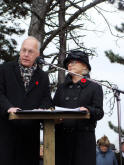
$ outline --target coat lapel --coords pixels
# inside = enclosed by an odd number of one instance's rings
[[[87,87],[91,82],[89,80],[85,79],[86,81],[87,82],[83,81],[79,81],[80,86],[83,88]]]
[[[39,75],[39,69],[36,69],[34,72],[34,73],[29,84],[29,86],[26,92],[27,95],[31,90],[39,85],[39,77],[40,73]]]
[[[13,68],[18,82],[20,85],[20,86],[24,88],[24,83],[22,78],[21,75],[18,63],[16,61],[14,67],[15,68]]]
[[[78,84],[82,87],[80,88],[84,88],[87,87],[90,83],[90,81],[84,78],[81,78],[86,80],[84,81],[81,80],[77,82],[77,84]],[[66,79],[64,83],[64,84],[68,86],[69,84],[73,84],[72,78],[71,75],[68,74],[66,77]]]
[[[34,71],[34,73],[29,84],[29,86],[26,92],[27,95],[33,88],[38,86],[39,84],[39,80],[38,82],[39,78],[39,71],[41,70],[37,69]],[[24,91],[25,89],[23,79],[22,79],[19,66],[17,62],[15,62],[14,68],[13,68],[18,82],[23,89],[24,87]]]

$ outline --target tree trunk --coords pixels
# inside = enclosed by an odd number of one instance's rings
[[[30,25],[28,33],[30,36],[34,36],[35,37],[41,42],[41,46],[43,45],[45,34],[45,29],[44,31],[45,25],[45,17],[41,17],[44,16],[44,8],[46,0],[33,0],[32,3],[32,13]],[[41,51],[43,51],[42,49]],[[42,55],[42,52],[41,53]]]
[[[60,67],[63,67],[63,62],[65,58],[66,54],[66,31],[64,30],[62,30],[59,34],[60,51],[60,53],[58,59],[58,63]],[[65,2],[64,0],[60,0],[59,5],[60,6],[59,13],[59,27],[62,27],[65,22]],[[58,74],[58,82],[59,84],[64,82],[65,76],[65,72],[63,71],[59,71]]]

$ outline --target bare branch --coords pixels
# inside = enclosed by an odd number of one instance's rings
[[[47,16],[45,15],[52,9],[50,7],[52,3],[54,0],[47,0],[49,1],[45,4],[44,8],[44,12],[43,17]]]
[[[69,3],[76,8],[80,10],[81,10],[81,7],[72,2],[73,1],[68,0]]]
[[[81,48],[81,46],[78,40],[78,36],[74,37],[72,33],[70,31],[70,35],[73,40],[78,47]],[[82,37],[82,36],[81,35],[81,37]]]
[[[124,36],[121,36],[113,34],[113,33],[109,24],[107,20],[103,14],[101,14],[103,13],[99,11],[97,7],[94,7],[101,16],[102,16],[106,23],[108,27],[111,34],[112,35],[115,37],[120,38],[124,38]]]
[[[82,13],[87,11],[89,9],[97,5],[98,4],[99,4],[106,1],[107,0],[96,0],[86,6],[81,8],[81,9],[77,11],[65,22],[63,26],[54,31],[51,36],[47,39],[46,40],[41,48],[42,52],[43,51],[52,39],[61,31],[65,29],[67,29],[68,26]]]

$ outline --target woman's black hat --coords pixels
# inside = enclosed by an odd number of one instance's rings
[[[90,67],[88,55],[87,53],[83,51],[75,50],[76,51],[71,51],[69,52],[67,57],[65,59],[63,63],[65,68],[67,69],[68,63],[72,60],[77,60],[82,62],[86,64],[90,72],[91,68],[91,65]]]

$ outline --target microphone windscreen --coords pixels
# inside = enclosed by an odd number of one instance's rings
[[[89,70],[87,69],[83,69],[82,74],[84,76],[89,74]]]
[[[38,56],[36,59],[36,63],[39,64],[45,64],[45,62],[42,57]]]

